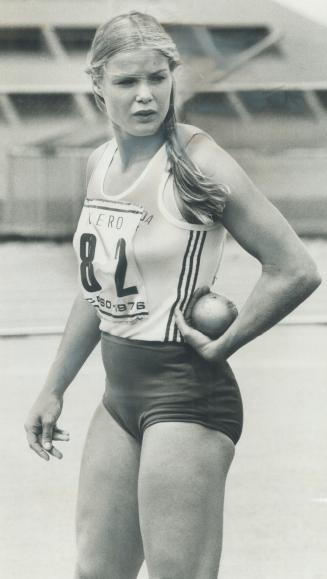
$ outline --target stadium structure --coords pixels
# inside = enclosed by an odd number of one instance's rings
[[[326,183],[327,179],[327,62],[324,56],[327,45],[326,28],[269,0],[204,0],[198,3],[180,0],[177,7],[174,1],[36,0],[2,0],[0,32],[0,167],[0,234],[60,238],[70,237],[74,230],[85,194],[85,164],[90,151],[109,137],[110,130],[104,116],[96,109],[89,80],[84,72],[86,55],[97,26],[116,14],[133,9],[150,12],[159,19],[175,40],[184,63],[177,75],[179,119],[207,130],[236,158],[266,195],[277,205],[301,235],[323,235],[327,233]]]

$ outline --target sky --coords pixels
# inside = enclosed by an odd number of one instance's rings
[[[280,4],[303,14],[320,23],[327,25],[327,4],[326,0],[275,0]]]

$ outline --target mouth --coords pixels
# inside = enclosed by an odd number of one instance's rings
[[[134,115],[135,116],[143,118],[147,118],[152,116],[158,113],[156,111],[151,109],[148,109],[146,110],[137,111]]]

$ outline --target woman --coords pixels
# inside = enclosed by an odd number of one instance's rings
[[[92,45],[88,69],[99,106],[107,112],[115,138],[98,148],[90,157],[87,172],[87,197],[73,242],[80,264],[82,294],[76,298],[59,350],[45,384],[27,419],[26,429],[30,447],[43,459],[63,456],[53,445],[54,440],[68,440],[68,433],[55,426],[62,408],[64,392],[101,337],[102,354],[107,376],[105,394],[90,424],[81,469],[77,513],[78,558],[75,578],[135,578],[145,557],[151,578],[213,579],[217,577],[222,539],[223,506],[225,481],[242,428],[242,406],[238,386],[226,359],[239,348],[271,327],[313,292],[320,282],[316,267],[300,240],[279,212],[257,190],[236,162],[204,132],[192,126],[175,123],[173,71],[179,63],[176,46],[155,19],[147,15],[134,12],[117,17],[99,28]],[[219,263],[226,230],[262,264],[262,274],[235,321],[219,339],[211,340],[186,323],[192,303],[209,288]]]

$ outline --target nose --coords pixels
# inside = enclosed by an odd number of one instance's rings
[[[147,83],[140,83],[137,94],[136,99],[137,102],[141,102],[145,104],[151,101],[153,97],[150,88]]]

